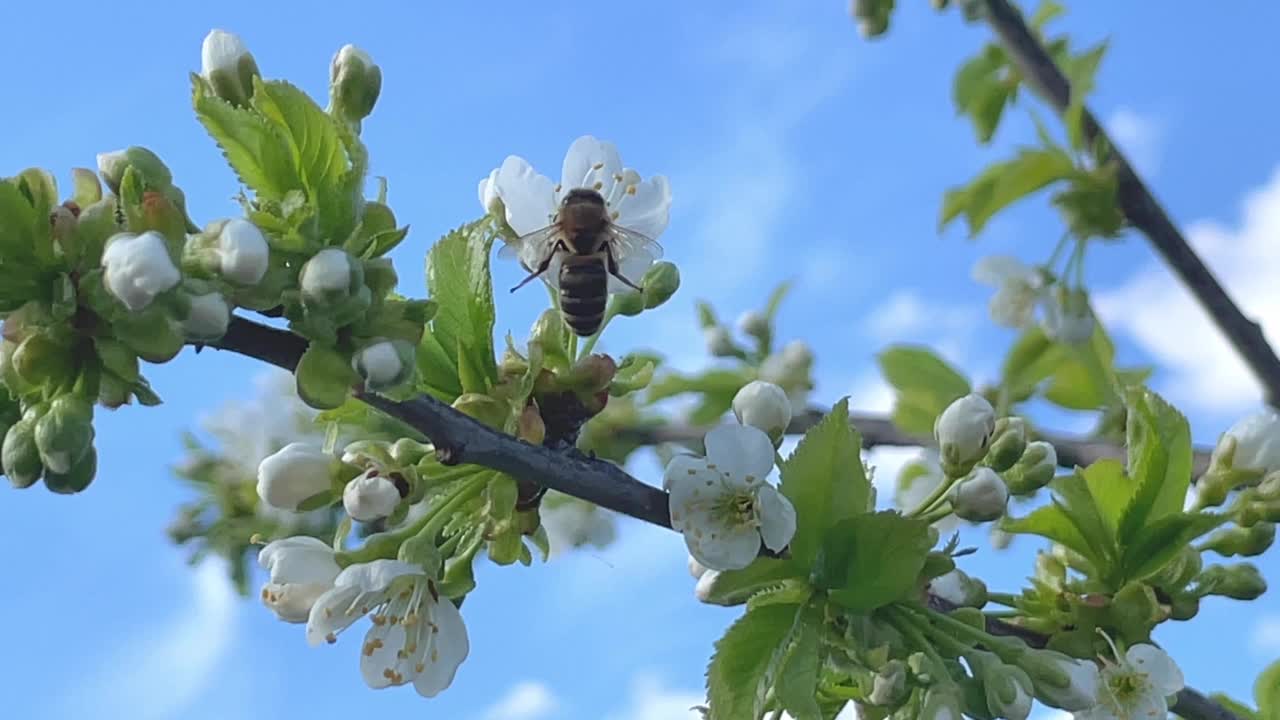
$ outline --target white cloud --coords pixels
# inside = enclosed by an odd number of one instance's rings
[[[891,411],[894,403],[895,395],[893,388],[885,380],[877,368],[866,372],[856,381],[853,388],[850,392],[850,405],[851,411],[858,411],[875,414],[886,414]]]
[[[1107,119],[1104,124],[1113,140],[1128,157],[1138,172],[1145,177],[1154,177],[1159,171],[1165,130],[1163,121],[1156,117],[1141,113],[1131,108],[1121,107],[1114,111]]]
[[[552,717],[559,707],[559,702],[547,686],[539,682],[526,681],[517,684],[502,698],[489,708],[482,717],[486,720],[541,720]]]
[[[653,675],[641,674],[633,680],[627,707],[619,712],[609,716],[607,720],[700,720],[701,714],[693,708],[705,702],[704,694],[699,691],[667,689],[659,679]]]
[[[930,300],[922,297],[915,290],[897,290],[868,315],[866,330],[877,342],[908,341],[927,341],[940,354],[953,358],[963,357],[968,349],[968,340],[977,327],[982,315],[978,307]]]
[[[1270,657],[1280,653],[1280,614],[1272,614],[1261,617],[1257,620],[1252,636],[1251,644],[1255,652],[1261,655]]]
[[[1261,393],[1259,384],[1211,322],[1207,314],[1163,264],[1152,264],[1118,287],[1095,295],[1096,309],[1110,328],[1128,333],[1172,376],[1163,376],[1167,392],[1175,401],[1215,411],[1240,411],[1258,403]],[[1280,270],[1280,174],[1275,173],[1267,184],[1244,197],[1239,225],[1233,229],[1209,220],[1186,226],[1187,239],[1247,315],[1260,322],[1274,347],[1280,336],[1280,294],[1275,291],[1275,279]]]
[[[189,583],[187,603],[168,603],[169,607],[180,608],[170,617],[122,632],[119,636],[130,639],[103,658],[84,684],[72,690],[66,701],[80,714],[98,717],[130,717],[136,720],[156,720],[179,717],[214,682],[220,664],[232,643],[236,632],[238,599],[227,578],[225,566],[221,562],[208,560],[192,571],[184,574]]]

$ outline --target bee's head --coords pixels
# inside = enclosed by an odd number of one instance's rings
[[[563,206],[567,207],[572,206],[596,206],[603,209],[605,202],[600,193],[593,189],[581,188],[573,188],[565,196],[562,202]]]

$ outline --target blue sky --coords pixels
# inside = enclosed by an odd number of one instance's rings
[[[363,2],[332,13],[313,3],[62,3],[55,16],[26,7],[10,11],[0,32],[4,112],[0,117],[0,172],[93,165],[95,153],[143,143],[166,159],[200,223],[235,213],[235,180],[190,112],[187,72],[198,69],[201,37],[214,26],[242,34],[267,77],[287,78],[323,99],[331,53],[349,41],[367,49],[384,69],[383,97],[364,127],[374,174],[389,177],[391,205],[414,232],[394,256],[407,292],[420,295],[422,254],[440,233],[477,215],[476,182],[510,153],[555,176],[569,142],[586,133],[616,142],[629,166],[670,177],[675,200],[664,244],[685,278],[680,295],[663,309],[610,329],[608,350],[657,345],[688,370],[705,363],[692,311],[694,299],[711,299],[727,318],[761,303],[768,288],[786,278],[798,283],[779,320],[783,338],[803,337],[815,347],[821,401],[849,394],[858,409],[886,409],[887,395],[872,358],[886,342],[931,340],[976,377],[990,377],[1011,337],[985,320],[987,290],[968,281],[969,266],[983,253],[1012,252],[1031,262],[1045,258],[1061,231],[1054,216],[1035,200],[1001,217],[977,245],[934,231],[941,193],[1032,133],[1020,115],[1005,127],[994,150],[979,149],[948,100],[953,69],[987,39],[980,30],[906,2],[887,41],[871,44],[859,39],[841,1],[784,3],[495,4]],[[165,468],[180,456],[178,433],[206,409],[250,394],[261,367],[241,358],[208,353],[149,370],[165,406],[99,414],[100,477],[88,493],[67,498],[35,490],[5,496],[8,576],[0,613],[10,619],[0,656],[0,686],[16,718],[244,718],[401,712],[469,719],[670,720],[697,700],[710,645],[736,613],[695,603],[678,535],[627,523],[611,549],[576,553],[534,569],[484,568],[466,610],[474,651],[449,692],[427,703],[407,689],[369,692],[357,675],[355,643],[311,650],[299,630],[231,594],[214,565],[190,571],[162,532],[183,492]],[[1280,99],[1268,89],[1280,52],[1272,37],[1280,7],[1255,3],[1184,12],[1078,0],[1062,26],[1084,42],[1112,36],[1094,105],[1216,270],[1280,341],[1280,297],[1272,281],[1280,265],[1280,136],[1273,130]],[[1257,389],[1139,239],[1091,251],[1088,277],[1100,309],[1116,333],[1122,361],[1160,363],[1155,383],[1190,415],[1197,439],[1208,443],[1236,417],[1257,407]],[[1163,628],[1160,634],[1196,687],[1245,694],[1257,670],[1280,654],[1280,601],[1271,596],[1247,605],[1210,599],[1196,622]],[[985,549],[969,566],[997,588],[1010,590],[1029,569],[1030,544],[1018,543],[1005,557]],[[501,299],[499,329],[523,333],[545,296],[534,292]],[[1273,585],[1280,582],[1276,552],[1260,562]],[[656,482],[656,464],[642,456],[633,471]],[[502,267],[497,287],[517,278],[516,268]],[[902,453],[875,453],[872,458],[894,466]],[[1084,429],[1080,418],[1061,417],[1062,427]]]

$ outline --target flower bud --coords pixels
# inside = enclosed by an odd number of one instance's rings
[[[652,359],[637,355],[628,355],[623,360],[609,386],[609,394],[618,397],[644,389],[652,382],[656,365]]]
[[[406,382],[412,375],[414,367],[414,348],[408,343],[401,340],[379,339],[356,352],[352,359],[352,368],[364,379],[366,388],[377,391],[390,389]]]
[[[505,423],[509,410],[506,404],[490,396],[479,393],[464,393],[455,399],[451,407],[493,428],[501,428]]]
[[[984,689],[987,708],[996,717],[1008,720],[1025,720],[1029,716],[1033,701],[1034,685],[1026,672],[1020,668],[1002,663],[994,655],[990,655],[987,661],[977,663],[979,667],[977,673]]]
[[[337,115],[358,128],[360,122],[371,113],[380,93],[381,83],[381,70],[366,52],[348,43],[335,54],[331,63],[331,85],[330,90],[332,109]]]
[[[350,360],[342,353],[333,348],[312,342],[302,356],[295,370],[296,389],[299,397],[309,406],[319,409],[329,409],[341,406],[346,400],[355,377],[351,369]]]
[[[264,236],[257,226],[246,220],[236,218],[228,221],[223,225],[218,235],[219,270],[222,277],[231,283],[243,286],[256,286],[267,272],[269,261],[269,246]]]
[[[92,404],[74,395],[63,395],[53,400],[48,411],[35,423],[35,441],[43,464],[48,472],[63,474],[69,473],[73,465],[79,462],[91,447],[94,437]]]
[[[1152,585],[1169,593],[1186,588],[1203,569],[1203,559],[1200,550],[1190,546],[1184,546],[1176,555],[1148,580]]]
[[[935,595],[958,607],[982,608],[987,602],[988,591],[984,582],[979,579],[971,577],[959,569],[954,569],[949,572],[930,581],[929,590]]]
[[[1032,494],[1049,483],[1054,478],[1057,468],[1057,459],[1056,450],[1051,443],[1044,441],[1034,441],[1027,444],[1020,459],[1011,468],[1001,473],[1011,494],[1020,496]]]
[[[225,334],[230,320],[230,307],[221,293],[212,292],[192,297],[190,312],[183,324],[184,334],[188,340],[204,342],[216,340]]]
[[[592,354],[578,360],[571,369],[565,380],[567,384],[575,389],[590,393],[597,392],[609,387],[618,370],[617,364],[610,356],[603,354]]]
[[[283,510],[296,511],[305,500],[329,490],[336,460],[331,455],[309,443],[295,442],[289,444],[260,462],[257,473],[257,491],[260,498],[270,506]]]
[[[1155,592],[1151,586],[1142,582],[1131,582],[1123,587],[1111,597],[1110,605],[1106,608],[1106,625],[1115,628],[1120,635],[1131,637],[1146,637],[1159,621],[1161,610]]]
[[[1047,650],[1029,650],[1018,657],[1016,664],[1027,673],[1033,684],[1036,698],[1046,705],[1071,712],[1080,712],[1097,704],[1101,681],[1099,669],[1093,662],[1076,659],[1055,651]]]
[[[713,356],[720,357],[736,356],[739,352],[728,330],[721,326],[712,326],[703,331],[705,342],[708,350]]]
[[[907,666],[902,660],[894,659],[882,666],[873,679],[873,687],[868,699],[871,704],[883,707],[895,706],[905,700],[907,693]]]
[[[926,692],[923,704],[919,714],[919,720],[962,720],[963,717],[959,698],[943,684],[931,686]]]
[[[1225,433],[1215,448],[1212,465],[1215,470],[1224,469],[1264,475],[1280,469],[1280,416],[1273,410],[1268,409],[1240,420]]]
[[[1026,424],[1024,418],[1012,416],[998,419],[995,424],[991,448],[986,455],[985,460],[989,467],[998,472],[1003,472],[1011,467],[1020,460],[1027,446],[1026,439]]]
[[[1047,300],[1044,304],[1044,315],[1041,322],[1041,327],[1047,337],[1056,342],[1069,345],[1079,345],[1089,342],[1093,335],[1095,322],[1089,303],[1087,294],[1082,288],[1070,289],[1058,284],[1049,291]]]
[[[356,521],[368,522],[390,516],[402,499],[400,492],[393,481],[376,469],[370,469],[348,482],[343,491],[343,505],[348,515]]]
[[[305,263],[301,271],[299,281],[304,299],[320,306],[332,305],[342,302],[356,293],[363,282],[362,274],[354,259],[346,251],[336,248],[327,248],[319,252]]]
[[[497,179],[499,174],[499,169],[495,168],[488,177],[480,179],[478,187],[478,195],[480,203],[486,214],[498,218],[505,218],[505,207],[498,191]]]
[[[733,411],[739,422],[762,430],[774,441],[775,445],[779,443],[791,421],[792,415],[791,403],[785,392],[775,384],[757,380],[749,383],[738,391],[732,402]]]
[[[989,402],[979,394],[970,394],[952,402],[938,417],[935,423],[934,434],[939,446],[943,467],[949,476],[954,477],[965,474],[987,453],[995,426],[995,412]]]
[[[746,311],[740,315],[737,321],[737,326],[744,334],[759,339],[763,339],[769,336],[771,331],[769,322],[763,313],[756,311]]]
[[[206,36],[202,45],[202,64],[201,75],[209,84],[218,97],[236,106],[245,106],[253,95],[253,78],[260,75],[256,62],[239,36],[216,29]]]
[[[57,494],[73,494],[83,491],[90,485],[96,474],[97,464],[97,450],[91,446],[65,473],[58,473],[46,468],[44,476],[44,482],[47,489]]]
[[[1223,528],[1209,535],[1202,549],[1211,550],[1225,557],[1241,556],[1250,557],[1259,555],[1266,551],[1274,542],[1276,533],[1275,524],[1267,522],[1259,522],[1247,528],[1241,527]]]
[[[1198,613],[1200,605],[1200,598],[1192,593],[1180,593],[1172,596],[1170,602],[1170,618],[1177,621],[1187,621],[1195,617]]]
[[[182,324],[163,308],[157,305],[118,318],[111,324],[116,338],[139,357],[153,363],[168,362],[180,352],[185,343]],[[182,296],[173,299],[180,301]],[[189,303],[186,312],[190,310]]]
[[[3,443],[0,447],[0,465],[13,486],[19,488],[29,487],[39,480],[44,471],[44,468],[35,439],[36,418],[24,419],[13,424],[4,435]]]
[[[74,372],[71,349],[59,343],[45,333],[37,331],[28,335],[13,350],[10,360],[13,371],[20,380],[34,386],[56,387],[64,384],[70,380]]]
[[[118,233],[108,240],[101,260],[104,270],[104,284],[108,292],[122,302],[130,311],[137,312],[147,307],[157,295],[176,286],[181,279],[181,275],[171,259],[165,238],[157,232],[150,231],[139,235],[128,233]]]
[[[979,467],[968,477],[960,481],[951,491],[951,500],[956,517],[974,522],[983,522],[997,520],[1005,514],[1008,497],[1008,491],[1004,482],[996,472],[987,467]]]
[[[646,271],[641,284],[645,309],[653,309],[659,307],[672,297],[680,286],[680,276],[677,268],[673,263],[662,261],[654,264]]]
[[[280,620],[292,623],[307,622],[312,607],[320,596],[332,587],[340,569],[336,562],[334,550],[327,544],[315,538],[304,536],[296,536],[273,541],[261,549],[258,558],[260,565],[269,572],[269,580],[262,589],[261,597],[265,605],[274,612]]]
[[[644,311],[645,307],[644,293],[632,291],[616,294],[613,299],[612,312],[617,315],[627,317],[633,317],[638,315]]]
[[[1256,566],[1250,563],[1240,563],[1232,565],[1211,565],[1202,572],[1198,579],[1199,583],[1209,591],[1205,594],[1221,596],[1239,600],[1254,600],[1266,592],[1267,584]]]

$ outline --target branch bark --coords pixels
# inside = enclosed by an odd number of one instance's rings
[[[1263,386],[1267,404],[1280,408],[1280,359],[1269,345],[1259,324],[1246,316],[1195,252],[1125,156],[1113,143],[1092,113],[1085,107],[1082,119],[1084,136],[1091,142],[1101,139],[1109,147],[1118,172],[1118,203],[1128,222],[1144,234],[1163,259],[1205,310],[1213,322]],[[1071,92],[1069,81],[1028,27],[1019,10],[1006,0],[985,0],[985,17],[1027,83],[1060,113],[1065,112],[1070,102]]]
[[[572,447],[562,451],[531,445],[485,425],[425,394],[405,401],[395,401],[370,393],[361,393],[356,396],[373,407],[409,425],[430,439],[447,462],[474,464],[498,470],[655,525],[671,528],[666,491],[637,480],[613,463],[585,456]],[[208,346],[237,353],[293,371],[306,346],[305,340],[289,331],[276,329],[234,315],[226,335]],[[1240,720],[1234,714],[1195,691],[1188,688],[1179,693],[1173,712],[1194,720]],[[987,627],[993,634],[1017,636],[1036,646],[1043,646],[1046,638],[1019,626],[989,618]],[[945,602],[932,596],[929,603],[939,608],[946,608]],[[920,444],[918,437],[910,444]]]

